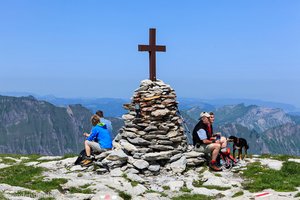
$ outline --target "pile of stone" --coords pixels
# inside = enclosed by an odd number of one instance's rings
[[[128,114],[123,115],[125,125],[120,129],[118,134],[114,141],[114,150],[110,152],[106,152],[96,157],[98,160],[98,165],[106,168],[97,171],[103,171],[120,167],[125,170],[137,173],[150,174],[156,174],[163,170],[170,170],[176,173],[180,173],[184,171],[187,166],[197,166],[204,162],[202,153],[192,151],[188,149],[187,140],[182,123],[181,119],[177,114],[177,105],[175,92],[172,88],[161,81],[143,80],[139,88],[135,90],[131,103],[122,106],[128,110]]]

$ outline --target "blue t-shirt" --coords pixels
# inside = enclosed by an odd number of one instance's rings
[[[206,140],[207,138],[206,131],[203,129],[201,129],[197,131],[198,137],[199,135],[200,140]]]
[[[112,137],[113,135],[112,136],[113,131],[112,124],[110,120],[104,118],[100,118],[100,122],[105,124],[110,134],[111,138],[114,138]]]
[[[107,128],[106,129],[106,125],[102,123],[98,123],[97,125],[92,128],[90,136],[85,139],[89,141],[94,141],[99,143],[101,149],[102,148],[108,149],[112,148],[112,140],[109,132]]]

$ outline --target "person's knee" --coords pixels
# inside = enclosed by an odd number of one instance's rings
[[[220,150],[221,146],[221,144],[214,144],[213,148],[214,146],[214,149]]]
[[[90,147],[90,145],[88,139],[87,141],[86,139],[84,143],[87,148],[87,146]]]

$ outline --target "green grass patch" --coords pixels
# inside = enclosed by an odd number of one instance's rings
[[[188,188],[185,186],[184,186],[180,188],[180,191],[183,192],[190,193],[192,190]]]
[[[76,193],[90,194],[94,194],[94,191],[93,190],[88,188],[91,184],[87,184],[83,185],[78,187],[80,188],[72,187],[69,189],[70,193],[73,193],[71,194]]]
[[[166,193],[162,192],[160,192],[152,190],[147,190],[146,193],[155,193],[159,194],[163,197],[167,197],[168,195]]]
[[[135,187],[136,186],[140,183],[139,182],[131,180],[127,177],[127,174],[123,173],[122,176],[123,178],[127,180],[127,181],[131,183],[131,186]]]
[[[39,200],[55,200],[55,198],[53,197],[43,197],[39,198]]]
[[[184,195],[173,197],[172,200],[211,200],[216,198],[213,197],[200,194],[184,194]]]
[[[208,189],[214,189],[224,191],[232,188],[230,187],[225,187],[214,185],[203,185],[200,187],[204,187]]]
[[[165,190],[170,190],[170,187],[165,185],[161,187]]]
[[[91,194],[95,193],[90,189],[88,188],[82,188],[70,187],[69,189],[70,193],[73,193],[71,194],[76,193]]]
[[[0,200],[9,200],[4,196],[3,192],[0,192]]]
[[[204,182],[200,180],[196,181],[195,179],[192,184],[194,187],[203,187],[209,189],[213,189],[220,190],[224,191],[225,190],[231,189],[231,187],[224,187],[213,185],[203,185]]]
[[[293,197],[300,197],[300,192],[299,192]]]
[[[131,186],[134,187],[138,185],[140,183],[136,181],[129,181],[131,182]]]
[[[23,190],[21,191],[22,190],[18,191],[12,194],[14,196],[22,196],[26,197],[35,198],[37,195],[34,193],[30,191]]]
[[[39,167],[26,166],[22,164],[17,164],[19,165],[9,166],[11,167],[2,168],[0,172],[0,183],[3,183],[14,186],[18,186],[23,187],[34,190],[48,192],[54,189],[62,190],[61,186],[60,185],[65,183],[68,181],[65,179],[53,179],[49,181],[44,181],[42,176],[42,172],[46,169]]]
[[[146,193],[159,193],[157,191],[151,190],[146,190]]]
[[[2,159],[1,157],[1,161],[0,159],[1,163],[11,165],[11,164],[15,164],[17,162],[15,160],[8,157],[3,157]]]
[[[125,192],[121,191],[118,192],[118,193],[120,197],[124,199],[125,200],[131,200],[132,198],[133,197],[129,194]]]
[[[259,162],[255,162],[248,165],[246,170],[244,171],[243,176],[249,180],[243,184],[244,188],[252,192],[258,192],[270,188],[280,192],[297,191],[296,187],[300,187],[300,163],[292,162],[284,162],[280,171],[263,167]]]
[[[77,154],[69,153],[70,154],[65,154],[62,159],[70,158],[77,157],[79,156]]]
[[[198,180],[194,180],[192,184],[194,187],[202,187],[204,182],[205,181]]]
[[[21,159],[21,157],[24,157],[29,159],[23,159],[22,158],[21,163],[26,163],[34,161],[37,161],[38,158],[42,157],[42,155],[34,154],[29,155],[15,154],[0,154],[0,158],[2,159],[4,158],[5,160],[5,157],[9,157],[17,159]]]
[[[242,191],[240,191],[236,193],[231,197],[234,198],[240,196],[241,196],[245,193]]]
[[[215,173],[214,175],[217,177],[222,177],[222,175],[220,174]]]
[[[202,175],[207,169],[208,171],[208,167],[205,163],[205,166],[204,164],[202,168],[199,172],[199,174]]]

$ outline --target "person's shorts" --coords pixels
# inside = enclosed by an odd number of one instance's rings
[[[94,151],[92,152],[102,152],[103,150],[103,148],[102,150],[99,144],[99,143],[92,141],[87,141],[88,146],[92,148],[91,149]]]
[[[202,144],[198,146],[195,146],[195,151],[200,152],[207,153],[211,153],[213,149],[213,146],[215,145],[211,144],[207,144],[209,145],[203,144]]]

